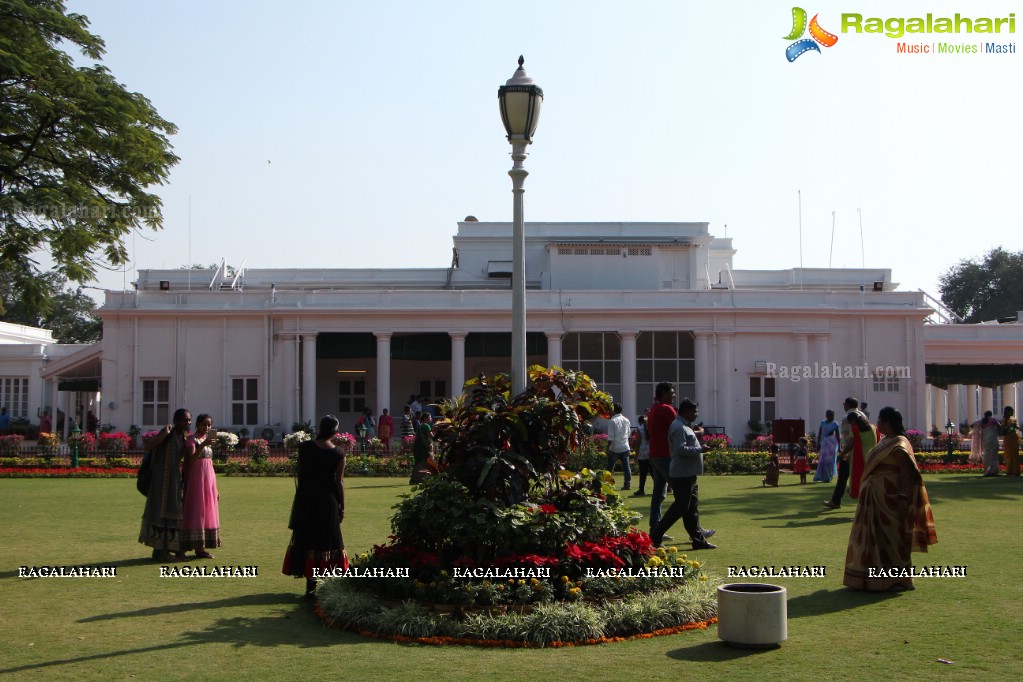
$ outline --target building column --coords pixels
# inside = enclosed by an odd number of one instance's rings
[[[1003,411],[1005,406],[1011,406],[1015,409],[1015,384],[1006,384],[1001,386]]]
[[[638,334],[638,330],[620,331],[621,347],[621,396],[620,400],[624,414],[628,417],[633,424],[638,424],[636,384],[636,339]]]
[[[71,425],[76,416],[73,411],[73,406],[72,402],[73,394],[71,391],[58,392],[58,396],[63,392],[63,400],[62,398],[64,417],[62,438],[66,440],[71,430]],[[56,419],[56,414],[53,418]]]
[[[830,388],[834,379],[817,378],[811,382],[810,405],[816,412],[807,423],[808,431],[812,431],[812,426],[824,419],[824,412],[828,409],[832,409],[832,398]],[[814,362],[821,368],[828,366],[830,371],[830,366],[828,362],[829,354],[829,336],[825,334],[814,334],[810,336],[811,344],[811,354]],[[822,368],[819,372],[824,373]]]
[[[453,396],[457,397],[462,394],[466,378],[465,375],[465,347],[467,332],[460,331],[458,332],[449,332],[451,343],[451,392]]]
[[[966,421],[972,423],[980,416],[980,412],[978,411],[977,390],[977,385],[965,385],[966,397]]]
[[[804,419],[804,428],[809,423],[810,401],[810,386],[811,380],[804,380],[794,384],[795,394],[793,403],[794,417]],[[807,371],[803,369],[809,367],[809,336],[804,333],[795,333],[794,337],[796,354],[796,363],[802,372]]]
[[[547,339],[548,348],[547,361],[549,366],[561,366],[563,361],[562,356],[562,346],[563,332],[554,332],[546,331],[545,335]]]
[[[976,415],[977,417],[981,416],[983,412],[993,410],[993,389],[985,387],[981,389],[981,407],[978,414]],[[971,421],[976,418],[972,413],[969,418]]]
[[[294,388],[297,384],[297,365],[296,344],[291,337],[279,337],[278,342],[279,359],[278,364],[279,370],[279,395],[281,399],[281,420],[283,431],[291,432],[292,424],[301,421],[299,412],[296,408],[296,393]]]
[[[712,361],[710,349],[711,332],[694,332],[695,389],[695,399],[705,412],[709,422],[716,425],[723,424],[724,415],[713,408],[711,391]]]
[[[376,342],[376,382],[377,406],[375,412],[378,417],[386,407],[390,412],[391,358],[391,332],[375,332]]]
[[[961,421],[962,421],[959,414],[958,385],[950,384],[947,389],[947,416],[948,420],[955,424],[957,429]]]
[[[302,344],[302,358],[301,411],[303,421],[307,421],[315,426],[319,421],[319,417],[316,413],[316,333],[303,332],[301,336]]]
[[[736,415],[732,389],[734,382],[734,362],[733,358],[734,334],[720,333],[717,336],[717,350],[718,370],[717,375],[719,399],[716,412],[718,424],[726,428],[726,432],[735,437],[742,429],[733,428],[738,424],[744,423],[746,419],[740,419]]]

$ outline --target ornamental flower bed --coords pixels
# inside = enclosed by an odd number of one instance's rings
[[[0,478],[45,478],[49,477],[66,478],[131,478],[136,476],[138,469],[127,467],[108,467],[80,466],[75,468],[69,467],[0,467]]]
[[[79,456],[92,456],[96,450],[96,438],[94,434],[90,432],[82,432],[78,434],[69,436],[66,441],[70,451],[74,451],[77,444],[77,451]]]
[[[728,450],[731,446],[731,441],[727,435],[723,434],[706,434],[701,438],[701,442],[713,450]]]
[[[5,457],[16,457],[20,452],[24,437],[21,435],[14,434],[10,435],[0,436],[0,456]]]
[[[554,643],[600,641],[608,637],[626,637],[714,617],[715,594],[700,563],[676,551],[653,548],[647,535],[632,527],[640,518],[626,508],[608,473],[583,469],[575,473],[562,467],[580,444],[580,424],[595,416],[610,417],[612,401],[583,373],[530,367],[531,388],[511,399],[507,377],[471,379],[463,396],[443,405],[434,429],[440,473],[425,480],[395,508],[390,542],[354,558],[349,576],[328,576],[317,591],[324,618],[333,625],[386,637],[450,638],[453,643],[499,640],[525,646],[548,646]]]
[[[212,446],[214,461],[227,462],[228,458],[240,441],[239,437],[235,434],[223,431],[218,431]],[[146,433],[144,437],[149,437]]]
[[[37,441],[37,450],[40,455],[47,457],[51,457],[57,454],[58,449],[61,443],[61,437],[53,433],[41,432]]]
[[[101,433],[99,437],[99,451],[110,457],[122,456],[127,451],[131,438],[126,433],[118,432],[111,433]]]
[[[269,442],[260,438],[255,438],[249,440],[246,444],[246,449],[250,462],[256,463],[265,462],[269,454]]]

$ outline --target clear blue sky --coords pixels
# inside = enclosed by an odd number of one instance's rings
[[[172,140],[181,161],[163,188],[165,230],[127,242],[138,268],[176,267],[189,260],[189,203],[192,263],[220,261],[251,267],[446,267],[457,222],[470,213],[485,221],[511,220],[510,150],[498,115],[496,90],[513,74],[519,54],[547,97],[527,166],[526,221],[709,221],[714,234],[735,238],[737,268],[785,268],[799,265],[798,190],[802,190],[803,262],[808,267],[827,267],[835,211],[834,267],[861,265],[859,208],[862,212],[867,267],[890,267],[901,287],[937,293],[937,276],[963,258],[976,258],[995,246],[1023,251],[1023,128],[1019,121],[1023,103],[1023,5],[1009,1],[857,1],[800,3],[839,43],[786,62],[792,2],[592,1],[303,2],[71,0],[69,10],[87,15],[108,47],[104,62],[127,87],[145,94],[181,130]],[[906,36],[913,42],[1016,43],[1016,54],[899,55],[891,37],[840,32],[841,12],[881,17],[950,16],[958,12],[973,17],[1017,15],[1017,34]],[[118,289],[135,278],[132,271],[102,274],[99,285]]]

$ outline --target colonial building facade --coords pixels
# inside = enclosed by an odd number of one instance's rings
[[[814,269],[734,270],[732,239],[711,236],[707,223],[526,223],[527,363],[582,369],[619,401],[632,421],[651,404],[655,383],[666,380],[701,403],[701,420],[741,439],[753,422],[800,418],[813,429],[829,407],[839,412],[844,396],[858,396],[873,411],[887,404],[902,410],[910,427],[925,429],[974,414],[984,404],[1016,403],[1013,369],[1023,356],[1023,325],[934,325],[942,311],[923,292],[897,291],[890,269]],[[166,423],[176,406],[211,414],[217,426],[279,436],[294,425],[333,412],[349,427],[363,407],[399,414],[412,395],[437,401],[459,391],[466,377],[507,371],[510,364],[511,224],[478,222],[470,217],[458,224],[451,267],[430,269],[250,269],[229,277],[219,271],[141,270],[134,291],[109,291],[99,311],[105,325],[102,343],[72,352],[41,370],[40,379],[80,391],[73,400],[53,394],[52,399],[97,406],[104,423],[150,429]],[[949,394],[928,385],[928,375],[952,365],[989,368],[986,374],[961,373],[951,381],[1009,385],[996,393],[954,388]],[[1011,373],[990,379],[995,365]],[[951,374],[938,372],[944,389]]]

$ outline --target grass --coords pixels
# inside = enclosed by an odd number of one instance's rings
[[[819,512],[830,486],[793,484],[795,476],[785,476],[779,489],[760,488],[760,477],[703,477],[700,492],[704,525],[718,529],[717,551],[696,554],[723,578],[729,566],[826,565],[825,578],[772,579],[788,588],[789,638],[779,650],[751,651],[728,648],[717,639],[717,628],[625,643],[554,650],[503,650],[392,644],[324,628],[299,597],[303,582],[280,575],[294,483],[288,478],[220,478],[223,545],[212,565],[258,565],[257,579],[163,578],[136,540],[143,502],[130,479],[0,479],[0,623],[0,674],[65,679],[285,679],[542,679],[674,679],[682,675],[712,679],[923,679],[1018,679],[1021,667],[1017,608],[1023,595],[1019,577],[1023,554],[1018,515],[1023,497],[1023,481],[967,475],[926,476],[940,540],[929,554],[914,554],[916,565],[967,565],[967,578],[917,580],[917,591],[893,596],[856,593],[840,587],[852,507]],[[363,551],[387,540],[390,508],[408,488],[402,479],[360,478],[349,480],[345,538],[350,551]],[[18,565],[115,564],[116,579],[18,579]],[[637,511],[647,510],[649,498],[628,498]]]

